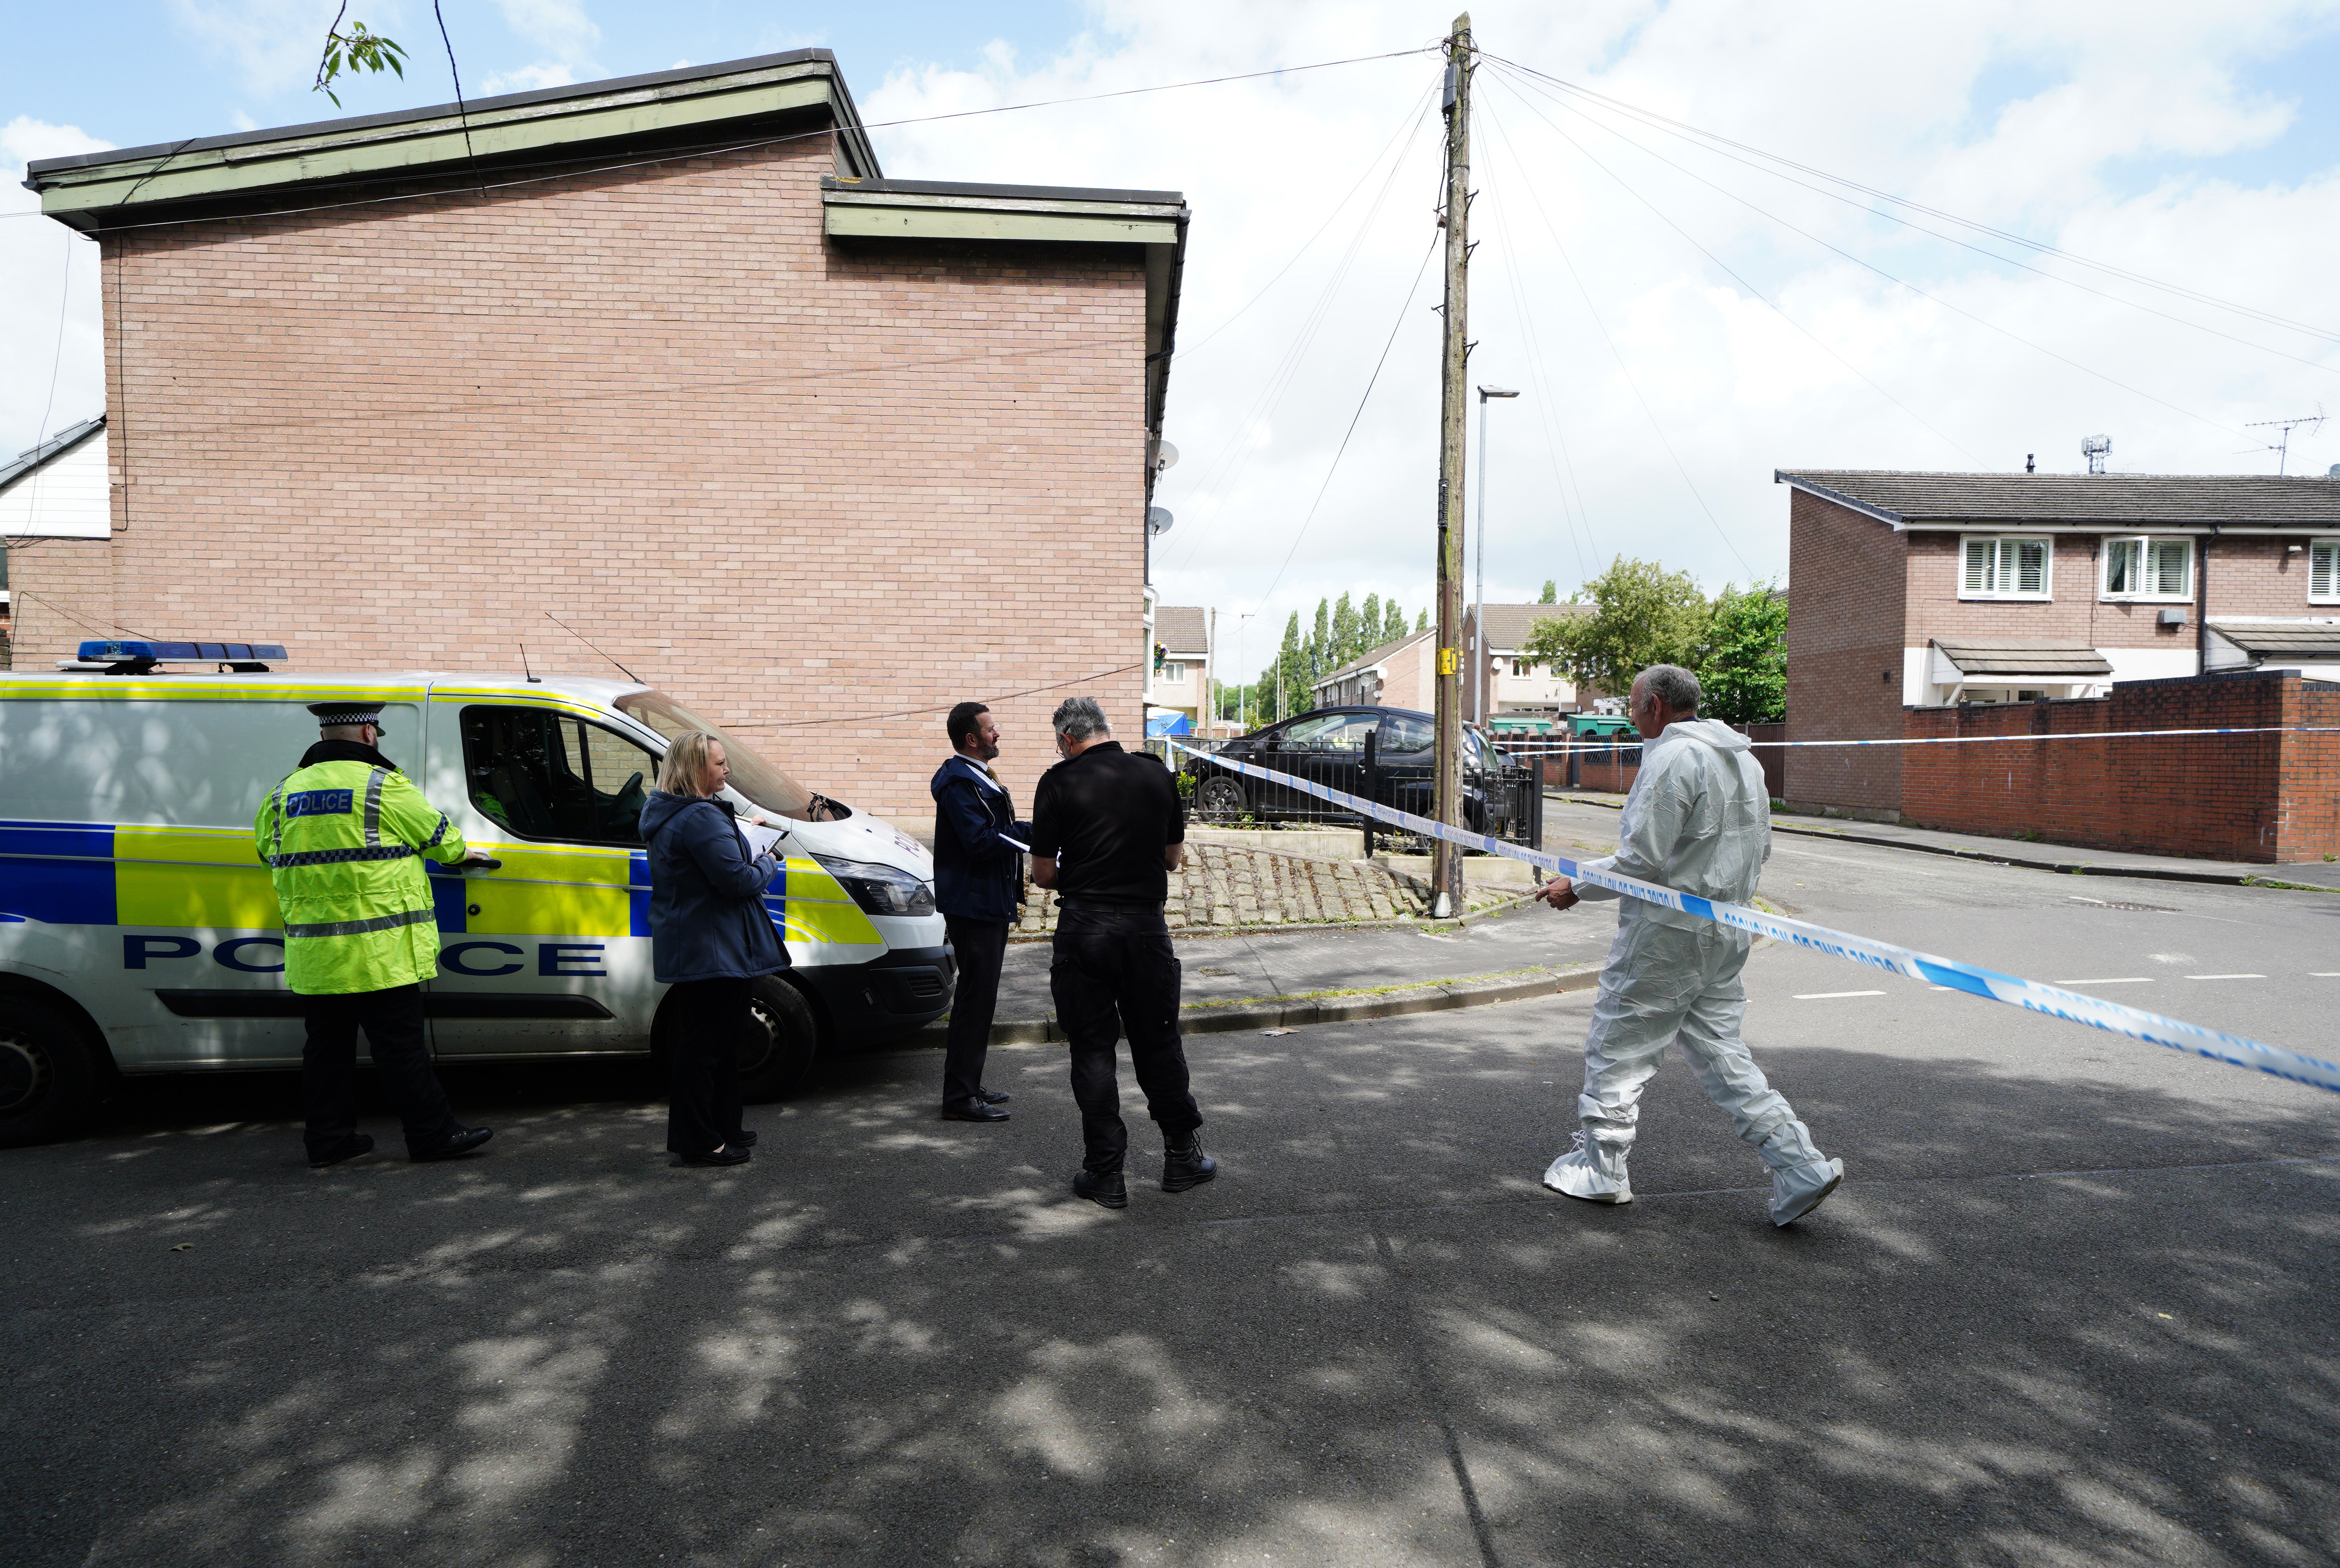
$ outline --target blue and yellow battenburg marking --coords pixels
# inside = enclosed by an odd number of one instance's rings
[[[278,930],[283,921],[273,885],[248,832],[232,829],[0,820],[0,917],[50,924]],[[621,849],[499,843],[486,846],[504,865],[495,876],[431,875],[436,926],[442,935],[523,934],[649,938],[650,881],[646,854]],[[786,940],[808,944],[882,945],[884,938],[833,877],[810,858],[790,857],[763,896]]]

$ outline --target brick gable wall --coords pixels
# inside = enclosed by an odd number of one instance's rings
[[[818,144],[797,143],[523,187],[107,237],[104,267],[117,530],[110,549],[46,544],[20,554],[19,668],[63,655],[89,630],[33,600],[152,635],[284,641],[295,670],[516,670],[523,640],[538,672],[617,673],[544,614],[552,610],[638,673],[740,731],[813,787],[865,808],[914,818],[932,809],[926,783],[945,751],[939,710],[970,695],[994,703],[1010,739],[999,766],[1025,801],[1049,753],[1046,714],[1074,690],[1098,696],[1118,724],[1141,733],[1145,289],[1140,247],[826,241],[818,182],[833,165]]]
[[[1908,535],[1819,497],[1790,490],[1790,612],[1788,634],[1787,735],[1790,740],[1871,738],[1900,734]],[[1786,798],[1794,803],[1820,803],[1889,813],[1901,805],[1900,759],[1896,748],[1824,748],[1790,750],[1785,777]]]

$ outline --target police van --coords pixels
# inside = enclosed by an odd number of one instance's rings
[[[742,1045],[742,1093],[768,1100],[798,1086],[818,1057],[910,1032],[946,1010],[955,974],[925,847],[873,817],[808,789],[738,738],[655,688],[591,679],[434,673],[302,677],[273,671],[279,645],[90,641],[56,673],[0,673],[0,1147],[65,1133],[123,1076],[297,1067],[304,1037],[301,999],[284,988],[281,913],[251,827],[260,802],[318,737],[309,703],[346,700],[383,705],[382,749],[492,863],[447,868],[427,859],[441,942],[439,973],[424,986],[433,1050],[440,1062],[656,1053],[666,1038],[650,955],[648,867],[636,823],[669,739],[698,729],[723,739],[732,769],[726,796],[774,822],[747,830],[757,847],[777,846],[783,866],[764,897],[794,967],[756,985],[755,1009],[765,1029]]]

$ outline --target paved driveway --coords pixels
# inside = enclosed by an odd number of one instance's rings
[[[629,1072],[470,1070],[450,1081],[501,1129],[488,1158],[449,1168],[374,1159],[316,1176],[301,1167],[283,1079],[139,1095],[83,1142],[1,1156],[0,1507],[8,1561],[30,1563],[996,1564],[2312,1563],[2340,1557],[2340,1484],[2331,1457],[2340,1394],[2340,1098],[1774,948],[1750,968],[1758,1051],[1852,1179],[1810,1222],[1780,1233],[1764,1220],[1759,1166],[1672,1063],[1651,1090],[1629,1209],[1576,1206],[1537,1186],[1573,1084],[1584,997],[1191,1044],[1222,1181],[1174,1197],[1140,1180],[1120,1216],[1061,1199],[1076,1136],[1056,1049],[1001,1049],[989,1077],[1018,1097],[1004,1127],[935,1123],[931,1054],[865,1058],[761,1122],[763,1151],[740,1173],[667,1169],[659,1109]],[[1926,892],[1892,851],[1825,848],[1848,864],[1780,856],[1771,890],[1805,914],[2052,978],[2143,977],[2157,1004],[2302,1046],[2330,1006],[2304,982],[2182,980],[2180,974],[2270,973],[2322,943],[2340,898],[2237,890],[2147,891],[2179,915],[2067,905],[2068,878],[1964,866]]]

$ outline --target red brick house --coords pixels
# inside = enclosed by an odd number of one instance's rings
[[[2197,677],[2206,671],[2295,669],[2313,681],[2340,680],[2340,479],[2246,476],[1979,474],[1780,470],[1774,479],[1790,489],[1790,577],[1797,607],[1789,629],[1788,739],[1887,738],[1943,731],[1941,710],[2046,700],[2108,698],[2116,683]],[[1785,788],[1790,805],[1892,819],[1905,814],[1905,747],[1790,749]],[[1938,821],[1950,797],[1929,786],[1928,817]]]
[[[550,610],[640,675],[739,727],[818,788],[884,812],[922,816],[948,703],[979,696],[1026,741],[1002,759],[1022,792],[1046,759],[1045,714],[1067,691],[1094,693],[1135,733],[1145,666],[1145,525],[1171,361],[1187,212],[1177,194],[885,180],[830,53],[804,51],[407,112],[32,163],[45,213],[96,238],[104,264],[112,537],[54,541],[20,560],[19,664],[66,655],[89,625],[287,643],[294,670],[517,668],[612,673]]]

